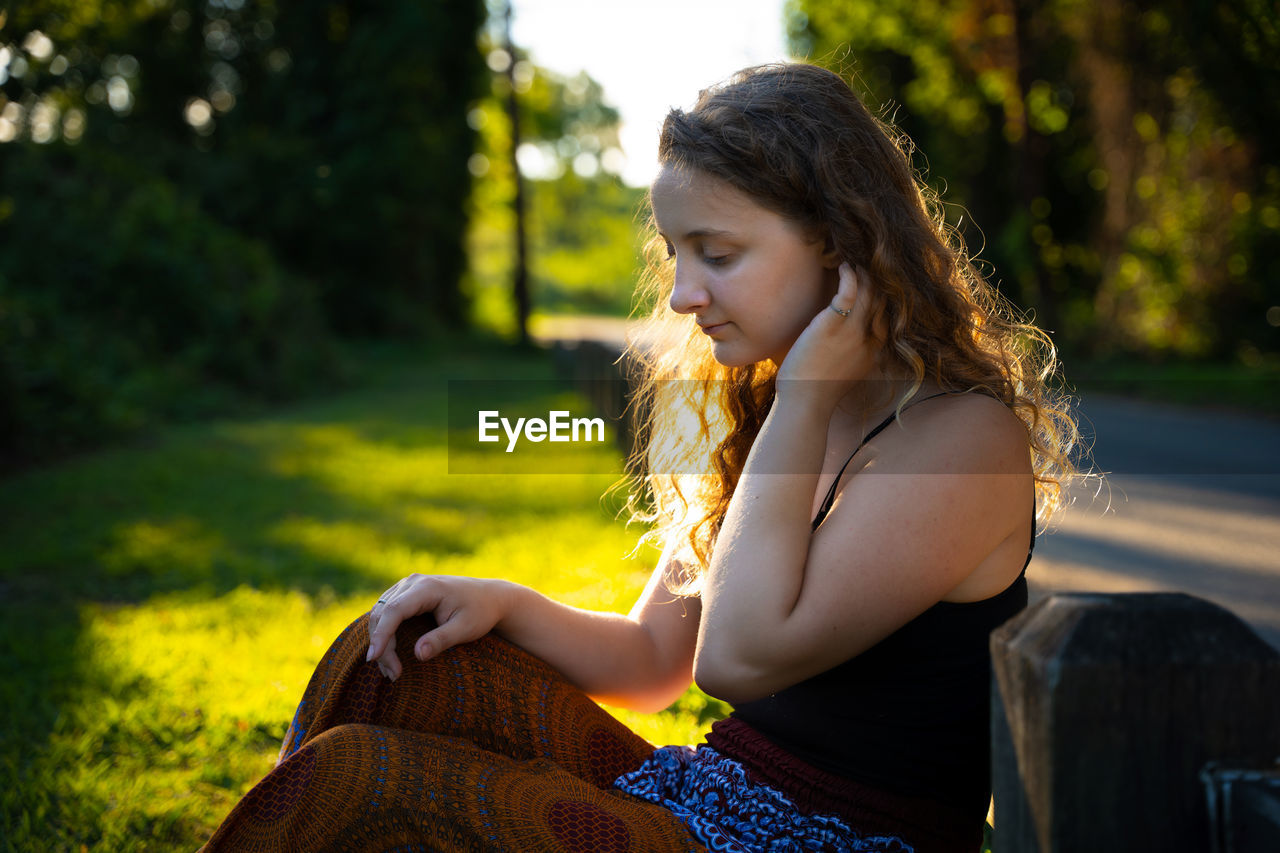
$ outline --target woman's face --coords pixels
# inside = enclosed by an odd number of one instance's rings
[[[819,242],[812,242],[797,224],[765,208],[724,181],[699,171],[664,167],[652,186],[651,199],[657,225],[675,265],[674,287],[669,301],[674,312],[693,315],[712,343],[715,360],[727,366],[742,366],[768,359],[779,364],[811,319],[828,305],[836,289],[839,259]]]

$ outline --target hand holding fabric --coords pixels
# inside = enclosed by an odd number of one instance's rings
[[[418,638],[414,645],[414,656],[424,661],[455,645],[476,640],[492,631],[506,611],[506,589],[509,585],[502,581],[451,576],[413,574],[403,579],[382,595],[370,613],[369,624],[370,643],[366,660],[376,660],[382,674],[394,681],[401,673],[402,667],[396,653],[395,634],[402,621],[422,613],[432,613],[438,626]]]

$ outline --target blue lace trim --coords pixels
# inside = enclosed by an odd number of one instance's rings
[[[768,786],[749,781],[742,764],[704,745],[695,750],[686,746],[659,747],[638,769],[616,779],[613,786],[621,791],[662,806],[672,812],[708,850],[731,853],[915,853],[912,847],[897,836],[873,836],[856,834],[841,818],[830,815],[804,815],[786,795]]]

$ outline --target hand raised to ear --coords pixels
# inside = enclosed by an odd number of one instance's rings
[[[876,347],[869,332],[870,286],[867,276],[847,263],[842,263],[838,269],[839,279],[837,291],[830,303],[813,318],[792,346],[779,368],[777,376],[778,397],[832,409],[857,381],[870,375],[875,366]]]

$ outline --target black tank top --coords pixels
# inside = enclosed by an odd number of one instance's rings
[[[766,698],[738,705],[732,714],[783,749],[819,769],[890,792],[933,799],[982,818],[990,798],[989,717],[989,633],[1024,608],[1027,602],[1026,567],[1031,558],[1035,534],[1033,509],[1032,535],[1022,574],[997,596],[972,603],[939,602],[859,656]],[[829,512],[843,472],[853,458],[852,454],[830,489],[812,525],[815,530]],[[898,417],[896,411],[863,438],[854,454]]]

